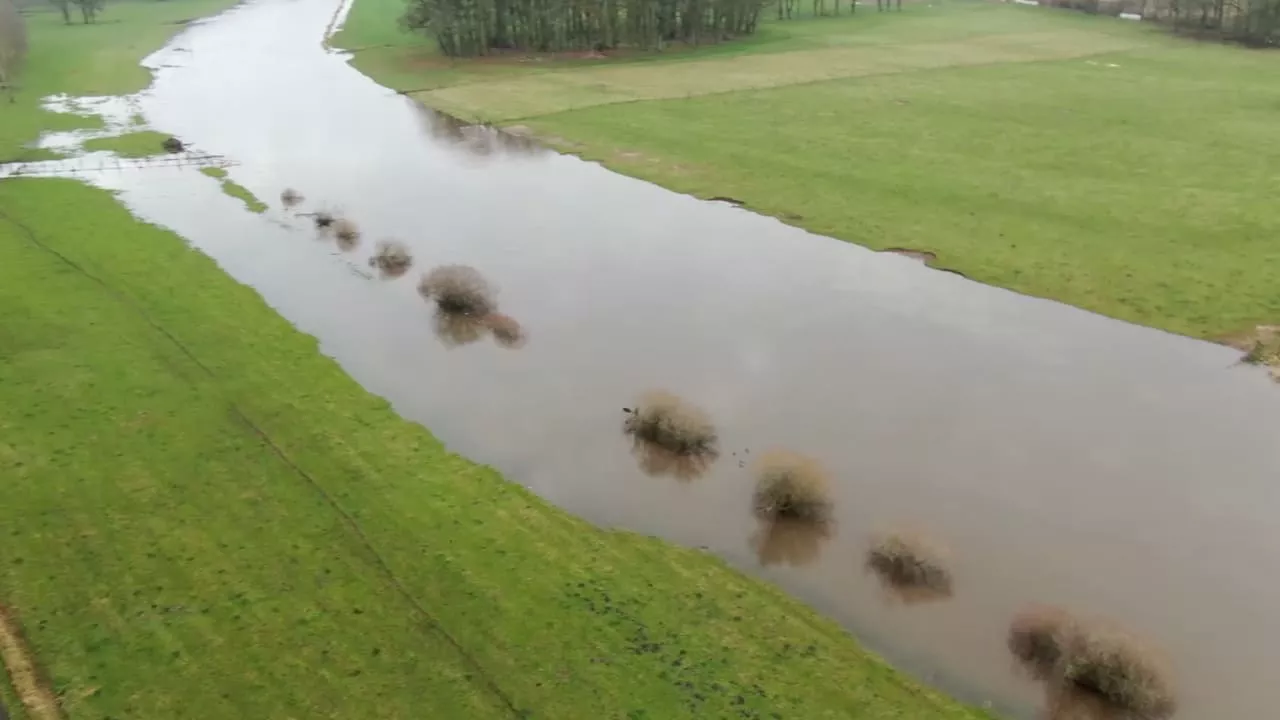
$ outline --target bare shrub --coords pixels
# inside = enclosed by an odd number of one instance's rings
[[[359,244],[360,236],[360,232],[357,225],[351,220],[344,218],[339,218],[333,223],[332,228],[339,249],[345,252],[353,249]]]
[[[1155,720],[1172,716],[1177,705],[1168,670],[1163,661],[1140,641],[1123,630],[1105,622],[1081,620],[1058,608],[1040,607],[1021,612],[1011,624],[1008,640],[1010,651],[1036,677],[1049,683],[1050,697],[1056,697],[1062,713],[1082,705],[1078,696],[1095,696],[1111,708],[1129,716],[1146,720]]]
[[[897,532],[875,539],[867,554],[866,564],[881,580],[887,588],[896,592],[905,600],[925,600],[949,597],[952,591],[952,575],[946,567],[942,550],[922,537]]]
[[[486,329],[480,319],[470,315],[446,312],[437,309],[433,317],[435,334],[449,348],[464,346],[476,342],[484,337]]]
[[[812,522],[783,518],[763,521],[751,538],[751,544],[760,563],[765,566],[782,564],[798,567],[811,563],[819,556],[822,545],[832,536],[832,525],[826,521]]]
[[[1059,608],[1048,606],[1039,606],[1025,610],[1017,615],[1011,623],[1007,640],[1009,650],[1028,672],[1038,679],[1051,678],[1063,657],[1074,630],[1074,621],[1070,614]]]
[[[787,451],[775,451],[764,455],[758,466],[758,479],[754,495],[754,505],[757,516],[765,520],[787,519],[817,523],[829,522],[832,514],[832,504],[826,473],[815,460]]]
[[[645,394],[641,399],[637,408],[629,412],[624,424],[624,430],[627,434],[677,455],[702,455],[715,453],[718,437],[710,418],[705,412],[670,393],[662,391],[654,391]]]
[[[483,325],[487,328],[494,338],[495,342],[505,348],[512,349],[521,347],[526,342],[526,337],[519,322],[507,315],[495,312],[491,312],[481,319]]]
[[[1176,702],[1169,680],[1169,673],[1159,658],[1134,637],[1116,628],[1100,623],[1077,624],[1060,665],[1062,679],[1076,688],[1095,694],[1116,708],[1144,718],[1166,718],[1176,710]]]
[[[384,277],[392,278],[402,276],[412,265],[413,259],[408,247],[398,241],[390,240],[378,241],[374,255],[369,259],[369,264],[379,270],[380,274]]]
[[[301,203],[305,198],[297,191],[291,188],[287,188],[281,192],[280,199],[285,208],[291,208]]]
[[[460,265],[444,265],[433,269],[424,275],[418,286],[419,293],[426,299],[434,300],[439,310],[445,313],[468,315],[478,319],[496,310],[493,290],[480,273],[470,266]]]

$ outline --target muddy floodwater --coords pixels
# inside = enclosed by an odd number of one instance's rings
[[[338,0],[253,0],[217,18],[194,25],[146,63],[157,70],[153,87],[116,108],[186,142],[194,158],[228,166],[230,177],[273,206],[260,216],[220,191],[218,181],[178,162],[84,174],[115,190],[137,215],[177,231],[309,334],[356,379],[461,452],[602,526],[626,528],[709,549],[818,607],[894,662],[957,695],[1023,718],[1038,715],[1044,701],[1040,687],[1016,673],[1004,643],[1008,621],[1025,603],[1048,602],[1118,621],[1169,653],[1185,719],[1248,720],[1272,716],[1280,657],[1280,392],[1260,370],[1236,365],[1239,353],[971,282],[912,261],[810,234],[724,203],[698,201],[520,141],[450,124],[357,73],[322,41],[341,13]],[[716,420],[721,453],[700,477],[647,474],[663,462],[636,456],[622,431],[622,408],[656,387],[703,407]],[[833,476],[834,524],[821,536],[760,528],[751,513],[752,459],[777,446],[816,458]],[[500,310],[522,324],[526,341],[516,346],[446,337],[415,289],[420,271],[449,262],[475,266],[499,289]],[[887,594],[862,566],[869,536],[908,527],[946,546],[954,583],[949,597],[907,604]],[[367,264],[377,239],[400,239],[414,254],[414,269],[399,280],[382,280]],[[362,240],[346,252],[299,214],[325,208],[358,222]],[[307,198],[290,210],[277,199],[290,186]]]

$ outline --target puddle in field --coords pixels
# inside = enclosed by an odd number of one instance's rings
[[[581,516],[711,549],[794,593],[843,623],[888,657],[971,701],[987,701],[1023,716],[1045,709],[1043,689],[1016,672],[1004,644],[1008,622],[1026,603],[1047,602],[1110,617],[1164,648],[1175,660],[1183,717],[1261,718],[1271,713],[1270,679],[1280,662],[1280,580],[1264,569],[1280,563],[1280,398],[1263,370],[1237,366],[1238,352],[1104,319],[1075,309],[990,288],[896,257],[818,237],[724,204],[698,202],[492,131],[458,126],[365,79],[319,45],[336,1],[251,2],[192,29],[148,62],[158,69],[155,87],[134,100],[149,124],[232,161],[231,178],[274,206],[255,216],[190,166],[125,169],[93,174],[144,218],[176,229],[311,335],[358,380],[463,452]],[[762,525],[752,513],[753,458],[776,447],[818,458],[831,473],[835,516],[819,533]],[[667,389],[708,410],[718,428],[721,455],[703,468],[645,456],[620,431],[620,411],[650,389]],[[925,529],[949,549],[955,591],[942,601],[904,602],[890,596],[863,565],[871,535],[901,522]],[[451,263],[473,265],[498,287],[500,311],[519,321],[523,343],[515,353],[475,327],[437,318],[415,289],[421,271]],[[345,252],[316,233],[310,214],[321,208],[358,222],[365,241]],[[413,253],[413,269],[401,278],[382,279],[368,261],[380,239],[399,239]],[[292,187],[307,199],[288,210],[274,198]],[[1058,717],[1083,717],[1073,704],[1057,698]]]

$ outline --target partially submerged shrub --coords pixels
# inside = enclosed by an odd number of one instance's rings
[[[1040,679],[1050,678],[1065,654],[1075,623],[1068,613],[1060,608],[1044,606],[1028,609],[1018,614],[1011,623],[1007,640],[1008,648],[1015,658],[1034,676]]]
[[[339,218],[333,222],[332,227],[337,244],[340,249],[344,251],[349,251],[353,249],[358,245],[360,237],[360,232],[357,225],[351,220],[344,218]]]
[[[463,314],[445,312],[438,309],[434,314],[434,329],[437,336],[447,347],[457,347],[473,343],[483,338],[486,330],[480,318]]]
[[[815,523],[825,523],[831,519],[832,505],[826,473],[816,461],[787,451],[776,451],[766,455],[759,463],[758,479],[754,495],[754,505],[757,516],[765,520],[787,519]]]
[[[1167,669],[1159,658],[1133,636],[1111,625],[1100,622],[1084,622],[1057,608],[1042,607],[1028,610],[1016,616],[1010,628],[1008,645],[1015,657],[1038,678],[1050,682],[1050,692],[1068,701],[1075,693],[1086,693],[1097,697],[1116,710],[1146,720],[1169,717],[1177,708]]]
[[[652,443],[633,436],[632,453],[637,460],[640,468],[645,474],[654,477],[668,476],[684,482],[688,482],[703,476],[717,457],[716,452],[707,452],[696,454],[684,454],[676,453]]]
[[[715,453],[718,439],[715,429],[708,415],[700,409],[667,392],[656,391],[648,393],[641,399],[638,407],[628,413],[624,426],[625,432],[640,440],[654,445],[676,455],[706,455]]]
[[[876,538],[867,554],[867,566],[875,572],[887,587],[901,594],[907,599],[931,599],[949,596],[952,590],[952,577],[944,562],[943,552],[924,538],[912,535],[898,533]]]
[[[177,153],[182,152],[186,149],[184,143],[176,137],[167,137],[162,143],[163,149],[171,153]]]
[[[763,521],[751,539],[751,543],[760,563],[765,566],[779,564],[799,567],[813,562],[819,555],[823,544],[832,534],[832,525],[825,521],[803,521],[784,518]]]
[[[482,323],[490,332],[499,345],[506,348],[517,348],[523,345],[526,339],[520,323],[510,316],[492,311],[481,319]]]
[[[413,261],[412,256],[407,246],[397,241],[391,240],[378,241],[374,254],[369,261],[370,265],[377,268],[384,277],[398,277],[406,272],[411,266]]]
[[[492,288],[479,272],[471,267],[463,265],[446,265],[435,268],[423,276],[418,288],[419,292],[425,299],[434,300],[439,310],[445,313],[468,315],[478,319],[492,312],[496,309]]]
[[[302,202],[304,198],[299,192],[291,188],[287,188],[281,192],[280,198],[283,205],[287,208],[291,208]]]
[[[333,225],[336,219],[334,215],[327,211],[318,211],[314,213],[313,218],[316,227],[322,229],[328,229]]]
[[[1120,630],[1101,624],[1077,625],[1061,663],[1061,676],[1064,681],[1081,690],[1095,694],[1116,708],[1143,718],[1163,718],[1173,714],[1177,705],[1168,678],[1168,673],[1156,656],[1135,638]]]

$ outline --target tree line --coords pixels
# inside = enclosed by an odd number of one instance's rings
[[[661,49],[669,43],[699,44],[719,42],[755,32],[765,0],[411,0],[401,22],[409,29],[426,32],[435,38],[442,52],[450,56],[479,56],[507,50],[535,52],[600,51],[621,48]]]
[[[95,22],[97,15],[105,6],[105,0],[50,0],[51,4],[59,10],[65,23],[70,24],[72,20],[72,7],[76,8],[79,12],[82,22],[86,24]]]
[[[1047,4],[1075,9],[1090,13],[1117,14],[1124,12],[1136,14],[1145,19],[1169,24],[1177,31],[1203,36],[1220,38],[1253,46],[1280,46],[1280,0],[1051,0]]]
[[[26,27],[22,16],[11,0],[0,0],[0,93],[9,93],[11,101],[17,76],[26,57],[27,45]]]

